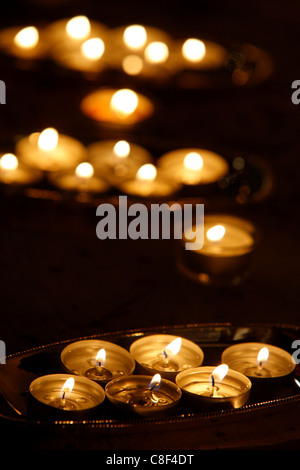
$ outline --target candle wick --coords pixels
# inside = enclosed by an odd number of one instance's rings
[[[215,388],[215,380],[213,374],[211,374],[211,378],[212,390],[211,396],[214,396]]]

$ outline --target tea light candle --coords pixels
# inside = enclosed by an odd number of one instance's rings
[[[204,241],[203,246],[199,246],[195,243],[193,250],[186,250],[185,245],[188,240],[191,241],[196,230],[201,230],[195,226],[191,227],[191,233],[186,232],[180,242],[180,246],[178,264],[179,268],[187,275],[195,280],[205,284],[227,284],[234,285],[238,284],[248,276],[252,267],[254,254],[257,243],[255,229],[251,223],[243,219],[229,215],[206,215],[204,218]]]
[[[214,70],[225,66],[228,52],[223,46],[212,41],[207,40],[203,41],[198,38],[189,38],[178,44],[179,53],[178,52],[183,68],[198,70]]]
[[[174,380],[177,373],[183,370],[201,365],[203,361],[204,355],[202,349],[196,344],[184,338],[177,337],[173,335],[152,335],[141,338],[132,343],[130,347],[130,352],[141,369],[145,373],[151,374],[155,372],[159,373],[166,379]]]
[[[144,164],[152,162],[152,156],[147,150],[140,146],[126,140],[106,140],[104,141],[96,142],[88,146],[87,150],[88,152],[89,160],[100,174],[113,184],[118,181],[134,176],[140,167]]]
[[[74,138],[61,134],[54,128],[48,128],[40,132],[36,132],[19,140],[16,145],[16,152],[26,164],[44,171],[58,171],[72,168],[81,161],[83,160],[86,155],[86,149],[83,144]]]
[[[88,162],[81,162],[75,169],[75,171],[65,172],[53,172],[50,174],[48,176],[49,181],[60,189],[73,192],[90,193],[96,194],[105,192],[109,190],[110,186],[103,178],[95,174],[93,166]]]
[[[181,397],[181,391],[179,387],[173,383],[167,380],[161,378],[160,374],[156,374],[151,379],[146,375],[136,375],[115,379],[109,382],[105,388],[106,396],[113,405],[123,410],[136,413],[145,416],[165,413],[178,404]]]
[[[121,89],[103,88],[91,93],[84,98],[81,103],[81,109],[84,114],[95,120],[112,125],[124,125],[126,126],[136,124],[150,117],[154,111],[153,103],[147,97],[127,88]]]
[[[182,187],[179,183],[168,178],[165,174],[160,174],[154,164],[148,163],[141,166],[136,173],[135,176],[115,182],[115,186],[124,193],[145,198],[163,198],[175,194]]]
[[[61,360],[66,369],[76,375],[83,376],[96,381],[104,383],[118,377],[132,374],[135,368],[135,363],[134,359],[128,351],[118,345],[108,342],[100,340],[83,340],[69,344],[61,353]]]
[[[105,398],[105,393],[102,387],[98,384],[84,377],[79,377],[66,374],[50,374],[38,378],[31,382],[29,389],[31,396],[40,403],[64,412],[76,412],[89,410],[101,404]]]
[[[222,361],[226,361],[230,368],[235,370],[248,376],[251,380],[255,379],[261,381],[273,379],[285,378],[291,375],[295,369],[295,363],[291,354],[281,348],[269,344],[250,342],[233,345],[227,348],[222,354]]]
[[[188,148],[171,151],[161,156],[158,161],[158,167],[169,175],[173,179],[185,185],[201,185],[215,183],[229,172],[229,166],[225,158],[218,154],[204,149]]]
[[[22,28],[16,27],[7,28],[0,32],[0,48],[6,53],[21,59],[39,59],[45,56],[48,52],[48,46],[43,34],[44,33],[34,26],[27,26]]]
[[[39,170],[28,167],[25,165],[20,163],[16,155],[9,153],[4,154],[0,154],[0,182],[6,184],[10,184],[25,185],[34,183],[42,179],[42,174]]]
[[[176,383],[181,389],[186,398],[191,400],[195,404],[207,407],[241,408],[248,400],[250,395],[252,384],[249,378],[236,371],[229,369],[227,364],[222,364],[217,367],[208,366],[193,368],[179,373],[176,377]]]

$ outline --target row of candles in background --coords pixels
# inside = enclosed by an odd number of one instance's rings
[[[144,416],[164,413],[180,403],[182,398],[196,406],[196,410],[224,408],[239,408],[248,403],[252,389],[263,385],[270,393],[282,382],[290,381],[295,369],[295,362],[288,352],[276,346],[262,343],[239,343],[228,347],[222,352],[219,366],[203,366],[204,354],[202,349],[195,343],[185,338],[162,334],[142,337],[133,342],[128,350],[114,343],[98,340],[83,340],[72,343],[63,349],[60,357],[67,374],[52,374],[39,377],[30,383],[29,390],[35,404],[42,404],[42,408],[66,411],[87,411],[101,405],[106,397],[115,407]]]
[[[108,67],[121,70],[131,76],[144,76],[152,78],[164,77],[178,72],[183,69],[191,69],[214,70],[225,66],[228,52],[225,47],[211,41],[203,41],[198,38],[192,37],[181,40],[176,40],[162,30],[152,27],[135,24],[109,29],[106,25],[90,19],[82,14],[72,18],[59,20],[45,27],[41,28],[31,25],[23,27],[11,27],[4,30],[0,33],[0,50],[21,59],[38,59],[50,57],[62,66],[84,72],[99,72]],[[242,77],[236,79],[241,82]]]

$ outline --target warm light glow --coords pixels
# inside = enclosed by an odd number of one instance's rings
[[[24,49],[30,49],[34,48],[37,44],[39,40],[39,35],[38,31],[35,27],[32,26],[24,28],[18,32],[14,38],[14,41],[16,45]]]
[[[161,63],[165,62],[168,58],[169,54],[169,50],[166,44],[162,42],[158,41],[149,44],[145,50],[145,57],[149,63]]]
[[[226,231],[223,225],[216,225],[207,230],[206,237],[211,241],[217,241],[221,240],[224,236]]]
[[[157,172],[157,170],[155,166],[151,164],[143,164],[139,169],[136,176],[137,176],[138,179],[144,181],[152,181],[156,178]]]
[[[158,390],[160,388],[161,382],[161,378],[160,374],[155,374],[151,380],[149,384],[149,389],[152,390]]]
[[[84,56],[89,59],[92,60],[97,60],[101,58],[104,52],[105,48],[103,40],[99,38],[91,38],[84,42],[81,46],[81,50]]]
[[[203,160],[201,156],[198,153],[194,152],[189,152],[185,157],[183,163],[185,168],[192,170],[198,171],[202,169],[203,165]]]
[[[38,140],[38,146],[40,150],[47,151],[51,151],[56,149],[58,142],[58,132],[53,128],[47,128],[41,132],[39,137]]]
[[[197,62],[201,61],[204,57],[206,53],[206,49],[205,45],[202,40],[191,38],[185,41],[182,47],[182,53],[185,59],[186,59],[192,62]]]
[[[177,338],[170,343],[164,348],[164,354],[167,358],[170,355],[176,355],[180,351],[182,342],[181,338]]]
[[[100,367],[104,367],[106,359],[106,353],[105,349],[100,349],[97,354],[95,359],[96,365]]]
[[[136,75],[140,74],[143,68],[143,62],[142,58],[136,55],[128,55],[123,59],[122,64],[123,70],[129,75]]]
[[[66,31],[69,37],[73,39],[83,39],[87,37],[89,35],[91,28],[89,19],[85,16],[76,16],[68,21],[66,25]]]
[[[9,154],[9,153],[3,155],[0,160],[0,167],[2,170],[11,171],[15,170],[18,166],[18,161],[17,157],[13,154]]]
[[[227,365],[225,364],[221,364],[213,370],[211,380],[212,378],[213,382],[221,382],[227,374],[229,369]]]
[[[74,378],[73,377],[69,377],[71,378],[68,378],[61,389],[61,396],[63,399],[66,398],[66,393],[71,393],[71,392],[73,389],[75,382]]]
[[[92,165],[91,164],[87,162],[83,162],[78,165],[75,170],[76,176],[79,176],[77,177],[87,179],[92,177],[94,173],[94,169]]]
[[[130,145],[127,141],[123,140],[119,141],[114,145],[114,146],[113,150],[115,155],[121,158],[124,158],[128,156],[130,152]]]
[[[120,117],[125,118],[131,115],[136,109],[138,105],[138,98],[137,94],[133,91],[129,89],[121,89],[114,93],[110,101],[110,105],[113,111]]]
[[[139,25],[131,25],[126,28],[124,32],[123,37],[125,43],[130,49],[137,50],[142,48],[145,44],[147,40],[147,34],[146,30],[143,26]]]
[[[269,357],[269,351],[267,347],[263,347],[259,352],[257,356],[257,363],[260,367],[264,366],[267,362]]]

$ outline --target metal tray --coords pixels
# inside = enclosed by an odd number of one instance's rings
[[[199,344],[204,352],[204,365],[216,365],[220,363],[222,351],[227,347],[238,342],[255,341],[273,344],[293,353],[292,345],[293,341],[300,338],[300,327],[287,325],[246,324],[245,325],[219,324],[197,324],[161,327],[100,334],[49,344],[7,356],[6,365],[0,365],[0,426],[5,426],[5,437],[21,435],[21,442],[30,441],[36,448],[117,449],[188,449],[245,448],[269,445],[300,439],[300,426],[297,416],[300,411],[300,389],[295,379],[300,376],[300,370],[297,365],[294,377],[283,386],[273,388],[260,394],[254,394],[248,404],[239,409],[224,409],[212,411],[191,408],[184,402],[174,414],[157,418],[144,418],[123,415],[105,400],[100,412],[75,419],[58,419],[52,416],[38,417],[30,413],[28,386],[38,376],[65,371],[60,360],[60,353],[66,345],[79,339],[104,339],[118,344],[128,349],[131,343],[138,338],[149,334],[164,333],[185,337]]]

